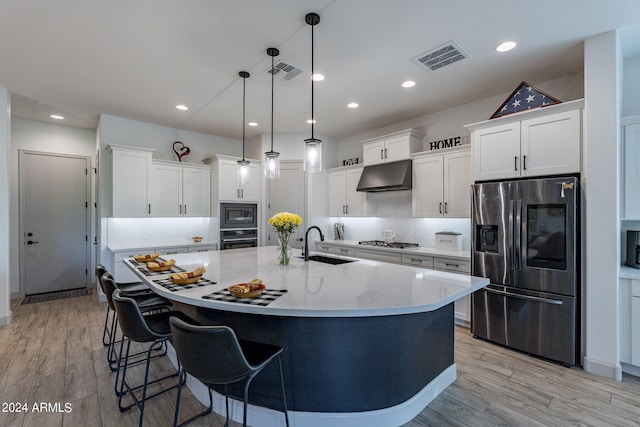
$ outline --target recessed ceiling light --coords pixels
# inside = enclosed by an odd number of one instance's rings
[[[355,102],[350,102],[352,103],[347,104],[347,107],[353,109],[358,108],[359,106],[359,104]]]
[[[57,120],[64,120],[64,117],[60,115],[52,114],[51,113],[50,117]]]
[[[249,126],[255,127],[259,125],[258,124],[257,122],[249,122],[248,125]]]
[[[495,49],[498,52],[506,52],[514,48],[517,44],[516,42],[512,41],[507,41],[498,45]]]
[[[315,124],[316,122],[316,120],[314,119],[308,119],[306,122],[306,123],[311,124]]]
[[[408,80],[402,83],[402,87],[406,88],[410,88],[414,86],[415,86],[416,82],[411,80]]]
[[[176,109],[183,111],[189,110],[187,109],[189,108],[185,105],[179,104],[180,105],[176,105]]]
[[[316,73],[312,75],[312,80],[317,81],[321,81],[325,79],[325,76],[319,73]]]

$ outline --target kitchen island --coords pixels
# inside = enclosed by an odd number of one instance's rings
[[[175,255],[177,266],[189,271],[203,265],[208,270],[203,277],[211,282],[196,287],[171,290],[162,284],[167,275],[147,276],[130,261],[124,262],[159,294],[172,300],[178,308],[203,324],[223,324],[232,327],[239,338],[279,345],[285,349],[282,356],[291,424],[295,426],[399,425],[410,420],[456,378],[456,370],[453,358],[453,302],[487,285],[488,279],[367,260],[334,265],[292,257],[290,266],[278,266],[275,246]],[[283,425],[283,415],[265,408],[279,408],[281,404],[276,366],[267,369],[253,381],[250,392],[250,401],[256,404],[249,411],[249,422],[254,425]],[[234,284],[247,282],[255,277],[261,278],[268,289],[286,291],[265,306],[203,298]],[[206,389],[192,380],[189,386],[199,399],[206,403]],[[223,399],[213,405],[215,411],[224,413]]]

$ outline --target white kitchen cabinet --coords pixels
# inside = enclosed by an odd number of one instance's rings
[[[623,182],[623,219],[640,220],[640,180],[640,116],[636,116],[630,121],[635,123],[626,123],[624,127],[624,134],[623,157],[624,161]]]
[[[224,159],[219,157],[217,164],[217,173],[218,197],[219,201],[237,201],[258,202],[260,197],[260,189],[262,176],[262,172],[260,164],[252,160],[249,166],[250,170],[249,182],[243,184],[238,180],[237,171],[237,159]]]
[[[472,134],[473,166],[473,176],[475,181],[518,178],[574,173],[579,173],[581,164],[581,110],[584,104],[583,99],[519,113],[465,126]]]
[[[413,152],[421,151],[424,134],[416,129],[410,129],[403,131],[363,141],[363,161],[364,165],[372,165],[387,162],[391,162],[408,159]]]
[[[640,369],[640,280],[630,279],[620,279],[620,339],[621,361]]]
[[[218,249],[218,245],[216,244],[207,244],[209,245],[201,246],[193,246],[188,248],[188,252],[191,253],[200,252],[217,251]]]
[[[463,260],[454,258],[438,257],[434,257],[434,270],[444,271],[468,275],[471,271],[470,260]],[[471,321],[470,315],[471,311],[470,305],[471,301],[470,294],[454,302],[454,315],[456,319],[466,324]]]
[[[383,251],[373,249],[365,248],[355,248],[355,257],[367,259],[400,264],[402,261],[402,254],[397,252]]]
[[[151,181],[152,153],[156,150],[116,145],[108,145],[107,149],[111,151],[111,179],[112,201],[112,217],[147,217],[152,215],[151,196]]]
[[[152,217],[176,217],[180,216],[199,217],[205,217],[210,215],[210,168],[206,166],[191,166],[176,164],[175,162],[167,163],[154,162],[152,166],[152,195],[151,199],[152,211]]]
[[[362,216],[373,215],[373,206],[367,200],[367,192],[357,192],[357,186],[364,167],[340,168],[328,171],[329,205],[329,216]]]
[[[355,256],[356,251],[355,248],[347,247],[340,245],[336,245],[329,243],[328,244],[322,241],[316,241],[316,251],[323,252],[332,253],[340,255],[349,256]]]
[[[412,167],[413,179],[412,202],[412,213],[414,217],[426,217],[433,218],[437,217],[466,218],[470,217],[471,156],[469,149],[436,155],[432,154],[414,157]]]

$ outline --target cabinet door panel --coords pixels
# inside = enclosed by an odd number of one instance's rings
[[[248,182],[241,186],[241,199],[244,201],[259,201],[260,195],[260,191],[262,175],[262,171],[260,166],[252,162],[249,167],[250,169],[250,177]]]
[[[366,192],[357,192],[357,186],[361,176],[363,169],[359,168],[352,170],[348,170],[346,173],[346,191],[347,213],[350,216],[364,216],[365,212]]]
[[[624,207],[623,214],[625,219],[640,219],[640,195],[638,190],[640,187],[640,124],[625,125],[624,156]]]
[[[345,216],[346,194],[346,174],[345,170],[340,172],[333,172],[328,174],[329,202],[329,216]]]
[[[521,130],[522,176],[533,176],[580,172],[580,141],[581,137],[580,118],[580,110],[572,111],[554,114],[548,116],[522,121]]]
[[[442,217],[444,208],[443,203],[443,156],[431,156],[414,160],[412,169],[413,177],[412,208],[414,217]]]
[[[631,364],[636,366],[640,366],[640,297],[632,297],[631,300]]]
[[[183,182],[183,213],[185,216],[198,217],[205,217],[210,215],[210,171],[206,169],[184,167],[182,172]]]
[[[363,145],[363,163],[366,165],[370,165],[382,163],[384,162],[384,153],[385,143],[383,139],[378,141],[369,142]]]
[[[113,150],[112,165],[112,193],[113,199],[112,203],[113,217],[145,217],[149,216],[149,209],[150,197],[149,199],[151,172],[151,154],[145,152],[141,153],[130,151]]]
[[[219,196],[220,200],[237,200],[239,197],[239,187],[237,184],[237,164],[234,162],[220,161],[219,166]]]
[[[520,151],[520,122],[474,131],[473,136],[474,177],[475,181],[508,178],[519,176],[520,167],[519,163]]]
[[[410,155],[410,135],[404,135],[396,137],[392,138],[385,139],[385,148],[384,157],[386,162],[390,162],[408,159]]]
[[[466,151],[461,153],[453,153],[444,155],[444,199],[445,203],[444,216],[455,218],[470,218],[470,207],[471,203],[470,198],[471,174],[471,157],[470,152]]]
[[[152,215],[155,217],[176,217],[182,215],[182,171],[180,166],[174,166],[153,164],[152,169],[151,196],[151,203],[153,207]]]

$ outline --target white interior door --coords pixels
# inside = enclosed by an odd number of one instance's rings
[[[88,235],[89,215],[88,172],[90,167],[89,158],[39,153],[21,152],[21,181],[23,256],[21,260],[24,274],[25,291],[27,295],[86,287],[89,282],[89,248]]]
[[[304,189],[305,177],[302,162],[286,162],[282,161],[280,167],[280,178],[276,180],[269,180],[268,184],[269,190],[269,204],[268,215],[270,217],[281,211],[299,214],[303,219],[303,223],[291,237],[289,245],[293,248],[302,248],[302,243],[298,240],[304,236],[305,225],[304,194]],[[277,245],[277,236],[272,227],[268,225],[269,229],[267,245]]]

